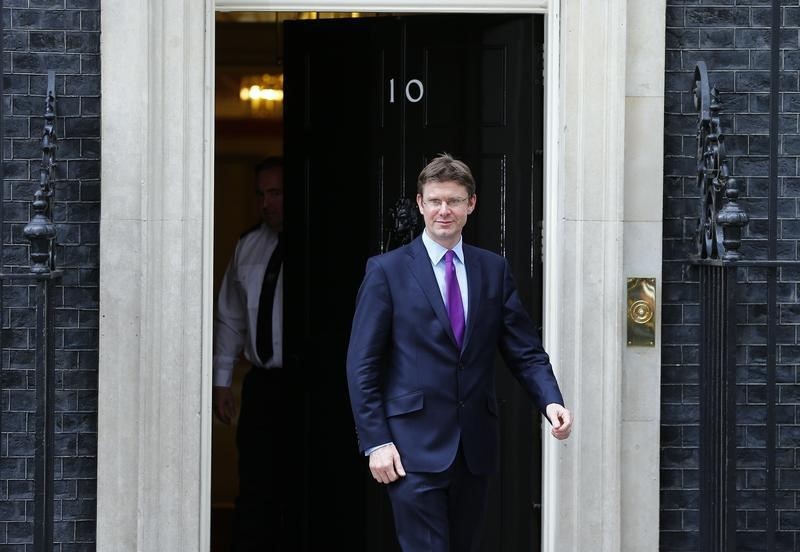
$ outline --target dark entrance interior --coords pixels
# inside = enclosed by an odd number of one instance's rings
[[[304,20],[258,22],[277,51],[284,85],[283,117],[221,121],[218,108],[215,261],[219,279],[238,233],[225,227],[225,220],[242,227],[251,175],[246,169],[260,157],[283,152],[286,160],[286,195],[285,326],[287,367],[304,374],[306,395],[291,415],[305,417],[304,481],[298,481],[297,491],[304,494],[306,532],[298,550],[318,550],[340,545],[351,551],[396,551],[390,509],[383,490],[370,479],[365,460],[357,452],[344,375],[344,360],[355,297],[367,257],[401,245],[402,238],[392,231],[392,209],[400,198],[415,198],[417,175],[429,158],[444,150],[469,163],[477,180],[478,205],[465,230],[465,241],[504,254],[511,264],[520,294],[535,320],[541,322],[542,118],[542,18],[535,15],[415,15]],[[540,537],[540,419],[517,384],[498,360],[497,387],[502,425],[502,471],[493,481],[484,551],[538,550]],[[213,488],[219,482],[235,488],[235,452],[229,432],[215,426]],[[242,21],[217,22],[218,100],[221,58],[234,66],[239,59],[224,39],[248,48]],[[221,492],[212,515],[212,550],[224,550],[227,512]]]

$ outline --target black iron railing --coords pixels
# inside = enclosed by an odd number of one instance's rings
[[[736,327],[735,310],[736,262],[742,258],[739,252],[742,228],[748,221],[747,216],[738,204],[738,191],[735,179],[731,177],[725,153],[725,144],[719,116],[720,110],[719,94],[709,83],[706,65],[701,60],[695,68],[693,96],[699,116],[698,122],[697,179],[701,199],[696,238],[696,255],[691,262],[700,265],[701,341],[700,467],[701,471],[701,494],[700,521],[702,550],[712,551],[735,550],[736,532],[736,377]]]
[[[35,363],[36,409],[34,416],[35,424],[35,448],[33,546],[34,552],[49,552],[53,550],[54,422],[54,335],[52,297],[54,287],[62,277],[62,272],[56,269],[55,248],[56,230],[52,217],[55,175],[57,140],[55,129],[56,109],[55,76],[53,71],[49,71],[44,111],[45,121],[41,141],[42,159],[32,205],[33,213],[29,222],[24,229],[24,236],[30,243],[30,265],[27,272],[0,272],[0,289],[7,283],[26,283],[35,287],[36,306]]]
[[[701,334],[700,345],[700,528],[701,550],[735,552],[737,540],[737,348],[740,344],[737,296],[743,285],[740,270],[752,267],[762,269],[766,275],[766,350],[764,362],[765,403],[764,460],[765,465],[764,498],[765,526],[763,530],[765,550],[775,550],[776,517],[776,472],[775,415],[777,328],[779,321],[777,310],[777,271],[784,267],[800,267],[800,261],[777,259],[775,244],[777,239],[777,139],[772,139],[773,147],[770,155],[769,242],[767,259],[746,259],[740,252],[743,230],[750,221],[738,202],[739,190],[736,180],[731,176],[725,152],[723,131],[720,125],[720,99],[718,91],[710,85],[706,64],[700,60],[695,69],[693,94],[698,115],[697,181],[701,196],[699,220],[696,236],[696,250],[689,263],[698,267],[700,283]],[[771,133],[777,133],[778,82],[775,78],[772,102]]]

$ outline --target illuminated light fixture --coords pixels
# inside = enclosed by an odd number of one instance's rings
[[[240,91],[240,99],[247,101],[248,100],[259,101],[257,100],[273,101],[277,101],[279,102],[283,100],[283,90],[272,88],[262,88],[258,85],[253,85],[249,87],[242,87]]]
[[[258,112],[277,112],[282,110],[282,103],[284,95],[283,88],[283,75],[262,74],[260,75],[244,77],[241,81],[239,98],[241,100],[250,104],[252,110]]]

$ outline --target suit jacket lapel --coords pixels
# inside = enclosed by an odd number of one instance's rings
[[[450,322],[433,269],[430,258],[420,238],[419,237],[410,244],[409,251],[411,267],[411,271],[429,302],[437,318],[441,323],[454,346],[456,345],[454,334]]]
[[[469,299],[468,307],[467,324],[462,351],[467,349],[479,312],[482,288],[482,274],[481,267],[477,259],[477,255],[473,254],[469,246],[464,245],[464,258],[467,276],[468,295]]]

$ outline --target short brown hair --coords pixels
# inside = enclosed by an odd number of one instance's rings
[[[442,153],[429,162],[423,169],[419,175],[417,185],[418,194],[422,195],[424,186],[427,182],[454,182],[465,187],[468,193],[468,197],[475,195],[475,182],[472,174],[469,168],[466,164],[446,153]]]
[[[261,172],[277,168],[283,168],[283,158],[279,156],[271,156],[261,160],[254,168],[254,172],[257,177]]]

